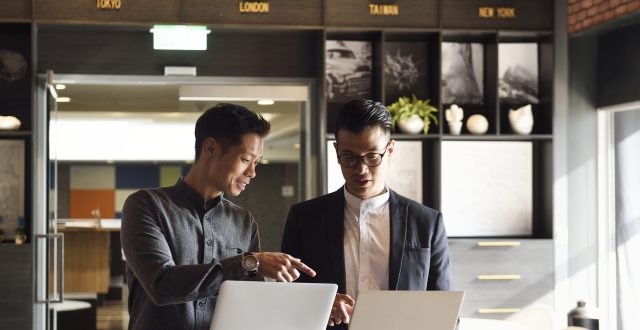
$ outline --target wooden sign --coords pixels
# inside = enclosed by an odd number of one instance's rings
[[[267,1],[239,1],[239,12],[242,13],[269,13],[269,2]]]
[[[325,25],[330,26],[365,27],[392,27],[437,28],[438,0],[351,0],[347,1],[343,0],[325,0]]]
[[[475,29],[479,28],[496,29],[512,29],[541,30],[553,28],[553,0],[539,0],[534,1],[526,0],[448,0],[441,2],[441,24],[443,28],[462,28]]]
[[[32,16],[31,9],[31,0],[13,0],[9,1],[3,1],[2,5],[0,12],[0,21],[6,19],[15,21],[16,20],[30,20]]]
[[[180,18],[181,0],[95,0],[91,1],[83,0],[35,0],[35,20],[55,21],[92,22],[143,22],[154,23],[158,22],[169,23],[178,23]]]
[[[252,1],[230,0],[182,0],[182,20],[185,22],[205,24],[238,24],[287,25],[305,25],[320,26],[322,22],[322,0],[309,0],[305,1],[295,0],[258,0]]]
[[[96,6],[97,9],[108,10],[119,10],[122,6],[122,1],[125,1],[123,0],[96,0],[97,3]]]

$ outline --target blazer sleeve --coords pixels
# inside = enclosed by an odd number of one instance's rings
[[[298,257],[301,248],[300,245],[300,233],[299,224],[297,218],[295,214],[295,205],[290,208],[285,225],[282,238],[281,247],[281,252],[289,254],[295,257]]]
[[[281,247],[281,252],[288,254],[305,262],[306,255],[303,253],[304,249],[302,239],[302,232],[301,223],[305,216],[300,214],[300,209],[299,205],[295,205],[290,208],[283,232]],[[311,277],[301,272],[300,276],[297,280],[297,282],[311,282]]]
[[[445,231],[442,214],[438,211],[431,244],[431,258],[427,286],[427,290],[432,290],[447,291],[451,289],[451,274],[450,255],[446,231]]]

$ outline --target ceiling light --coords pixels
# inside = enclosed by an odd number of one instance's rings
[[[149,31],[153,34],[154,50],[207,50],[207,36],[211,31],[205,26],[168,25],[156,25]]]
[[[57,99],[56,97],[56,102],[59,103],[67,103],[71,101],[72,100],[68,97],[58,97]]]
[[[257,101],[257,103],[260,105],[266,106],[268,105],[272,105],[274,104],[274,100],[268,99],[262,99]]]
[[[62,84],[56,84],[55,87],[57,90],[62,90],[66,89],[66,85]]]
[[[293,146],[294,149],[300,149],[300,143],[294,143]]]
[[[179,97],[180,101],[222,101],[226,102],[235,101],[250,101],[267,100],[292,102],[299,101],[306,102],[308,97],[308,86],[294,86],[250,85],[241,86],[239,85],[221,85],[181,85],[179,89]]]

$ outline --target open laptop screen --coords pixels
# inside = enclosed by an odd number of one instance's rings
[[[273,330],[322,330],[326,328],[332,306],[337,290],[337,284],[290,283],[243,281],[224,281],[221,286],[210,330],[245,330],[250,329]]]
[[[454,330],[461,308],[465,292],[451,291],[360,291],[357,296],[349,330],[389,329],[400,330],[417,330],[421,329],[428,330]]]

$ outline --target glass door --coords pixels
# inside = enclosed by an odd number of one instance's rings
[[[38,232],[43,267],[50,272],[41,272],[43,287],[38,298],[48,310],[57,308],[55,302],[67,298],[64,305],[75,304],[89,293],[97,299],[104,300],[109,308],[98,308],[96,318],[99,325],[109,324],[109,329],[126,329],[128,318],[126,311],[127,288],[123,280],[125,270],[119,243],[120,222],[122,206],[128,195],[138,190],[172,185],[189,170],[194,157],[194,125],[201,113],[220,102],[240,104],[262,114],[271,124],[271,132],[265,141],[265,157],[248,192],[234,199],[236,203],[251,211],[260,223],[262,249],[279,250],[282,230],[289,206],[308,197],[311,161],[310,133],[311,121],[311,88],[308,80],[237,79],[200,77],[156,77],[59,74],[48,82],[42,81],[42,112],[48,114],[44,120],[48,123],[44,154],[48,161],[44,169],[48,179],[42,186],[47,195],[45,202],[48,206]],[[63,259],[67,263],[66,273],[61,270]],[[56,320],[50,320],[52,330]]]
[[[55,150],[48,149],[49,133],[52,125],[56,125],[57,107],[57,93],[53,84],[53,72],[49,71],[44,75],[39,75],[37,85],[37,106],[34,135],[36,175],[34,179],[36,188],[34,207],[34,236],[35,256],[34,273],[36,284],[34,302],[34,329],[56,329],[56,311],[64,301],[64,235],[58,232],[57,223],[56,191],[57,187],[55,172],[57,165]]]

